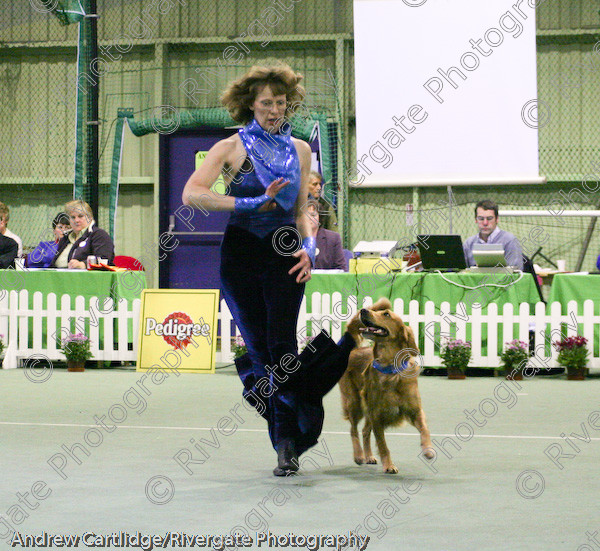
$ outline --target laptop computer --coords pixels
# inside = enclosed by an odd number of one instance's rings
[[[466,263],[462,243],[462,238],[458,235],[417,235],[417,242],[424,270],[456,271],[466,269]]]
[[[485,268],[504,267],[508,266],[505,256],[503,244],[474,244],[472,250],[475,263],[478,268]]]

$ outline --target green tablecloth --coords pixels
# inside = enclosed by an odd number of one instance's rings
[[[584,300],[590,299],[594,301],[594,312],[597,316],[600,311],[600,275],[555,274],[553,279],[550,291],[548,303],[559,302],[562,306],[562,314],[568,313],[566,309],[569,301],[577,301],[579,311],[581,314]]]
[[[146,286],[146,279],[145,272],[141,271],[111,272],[101,271],[32,269],[23,271],[7,270],[0,270],[0,296],[4,296],[8,291],[16,291],[27,290],[29,294],[29,308],[33,307],[33,294],[39,290],[43,295],[42,307],[46,308],[48,294],[52,293],[56,294],[58,307],[63,294],[73,297],[80,295],[84,297],[86,310],[90,308],[90,297],[98,297],[100,301],[100,309],[105,310],[109,307],[103,302],[106,297],[112,298],[115,302],[115,309],[119,300],[124,299],[129,301],[140,297],[142,291]],[[128,325],[128,334],[131,343],[133,333],[132,324]],[[101,318],[101,312],[96,312],[96,317]],[[102,330],[103,322],[100,318],[99,322]],[[90,326],[88,321],[86,327]]]
[[[354,294],[358,299],[358,308],[362,307],[364,297],[369,296],[375,301],[381,297],[387,297],[392,303],[399,298],[403,300],[406,314],[410,300],[417,300],[420,305],[419,311],[423,314],[425,302],[432,301],[435,306],[435,314],[440,313],[441,302],[448,302],[450,306],[450,314],[455,313],[459,319],[461,314],[470,314],[474,308],[480,308],[486,313],[488,304],[495,303],[498,307],[498,312],[502,312],[504,304],[510,303],[514,305],[516,314],[521,303],[536,304],[540,299],[532,274],[518,274],[450,273],[390,273],[381,275],[371,274],[314,274],[306,286],[307,311],[311,312],[311,300],[313,292],[319,292],[324,294],[341,293],[343,307],[338,314],[346,314],[347,297]],[[437,351],[441,342],[440,324],[436,322],[434,333],[429,335],[435,339]],[[424,323],[420,323],[418,346],[423,350],[425,339]],[[482,350],[487,351],[487,324],[481,330]],[[503,350],[502,327],[498,325],[498,354]],[[457,310],[456,306],[460,302],[464,303],[466,310]],[[471,340],[471,329],[467,326],[467,340]],[[483,286],[476,290],[468,289]]]
[[[580,317],[583,313],[583,304],[585,300],[591,299],[594,303],[594,315],[600,314],[600,275],[555,274],[553,279],[548,301],[548,305],[557,302],[561,304],[561,311],[563,315],[567,315],[567,306],[570,301],[577,301],[577,312]],[[600,351],[600,327],[595,324],[594,331],[594,355],[598,355]],[[578,326],[578,333],[583,335],[583,327],[580,323]]]
[[[123,298],[129,300],[140,297],[142,291],[146,286],[145,272],[140,271],[115,272],[75,270],[45,270],[41,269],[20,271],[8,270],[0,270],[0,292],[25,289],[29,292],[30,296],[38,290],[44,294],[44,307],[46,303],[46,296],[50,293],[55,293],[59,299],[64,294],[85,296],[87,305],[91,296],[96,296],[100,298],[109,297],[118,300]]]
[[[382,275],[370,274],[314,274],[306,286],[305,293],[309,299],[313,292],[327,293],[340,292],[344,301],[351,295],[356,295],[360,306],[365,296],[371,296],[375,302],[379,297],[386,297],[393,301],[399,297],[407,303],[411,300],[418,300],[421,306],[431,299],[436,306],[436,312],[439,312],[439,305],[445,301],[449,302],[452,312],[459,302],[464,302],[469,312],[475,305],[485,310],[490,303],[497,303],[500,313],[504,304],[511,303],[515,305],[525,302],[533,305],[539,301],[539,296],[532,274],[524,274],[520,281],[518,274],[447,273],[441,275],[436,273],[391,273]],[[474,291],[457,286],[470,287],[485,286]]]

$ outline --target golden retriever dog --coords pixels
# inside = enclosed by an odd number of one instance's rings
[[[384,433],[386,427],[400,425],[407,420],[420,432],[420,442],[423,455],[430,459],[434,457],[430,436],[421,402],[418,386],[419,365],[416,357],[419,353],[412,330],[392,311],[390,301],[382,297],[370,308],[361,310],[348,324],[348,330],[359,344],[363,337],[373,341],[373,347],[355,348],[350,356],[347,370],[339,382],[344,416],[351,424],[350,432],[353,446],[354,461],[358,464],[377,464],[371,450],[371,431],[375,437],[384,472],[395,474],[398,470],[392,461]],[[366,421],[362,430],[362,448],[358,434],[358,425],[364,415]]]

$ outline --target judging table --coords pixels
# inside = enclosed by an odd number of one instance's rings
[[[569,302],[576,301],[577,305],[577,312],[579,316],[583,316],[583,303],[589,299],[593,300],[594,306],[594,315],[600,315],[600,275],[558,273],[554,275],[553,281],[550,290],[548,304],[550,305],[554,302],[561,303],[561,311],[563,315],[567,314],[567,307]],[[600,353],[600,327],[596,323],[593,328],[593,346],[592,351],[595,357]],[[580,323],[578,326],[578,333],[583,335],[583,327]]]
[[[96,326],[99,333],[98,340],[100,346],[104,346],[104,318],[118,309],[124,299],[128,302],[127,307],[130,308],[131,301],[141,296],[141,292],[146,286],[146,277],[144,271],[95,271],[56,269],[27,269],[22,271],[8,270],[0,270],[0,300],[7,304],[10,291],[27,291],[27,304],[23,305],[20,298],[19,312],[23,307],[28,309],[26,326],[28,334],[25,344],[19,344],[19,348],[25,345],[37,349],[45,350],[48,343],[47,329],[48,325],[47,316],[54,316],[55,320],[64,318],[63,294],[69,298],[67,309],[73,314],[76,304],[75,299],[82,296],[85,319],[83,329],[87,334],[91,325]],[[133,319],[127,319],[126,334],[130,349],[133,345]],[[44,313],[38,311],[34,302],[34,296],[37,292],[41,293],[41,307]],[[111,326],[114,328],[111,339],[117,339],[117,321],[113,314]],[[0,320],[0,327],[8,328],[8,310]],[[92,297],[97,297],[99,302],[95,309],[91,301]],[[41,316],[41,325],[34,326],[34,319]],[[77,330],[71,313],[71,330]],[[56,295],[56,301],[48,301],[50,294]]]
[[[558,273],[554,275],[550,290],[548,303],[559,302],[562,307],[562,313],[566,315],[568,302],[573,301],[577,301],[579,311],[581,314],[584,301],[590,299],[594,301],[594,314],[600,313],[600,275]]]
[[[91,297],[95,296],[100,298],[109,297],[117,301],[121,299],[131,300],[140,297],[142,291],[146,286],[146,277],[144,271],[126,271],[122,272],[46,269],[26,269],[22,271],[8,270],[0,270],[0,292],[3,296],[8,291],[16,291],[27,290],[31,298],[36,291],[41,292],[44,298],[43,302],[45,306],[48,293],[55,293],[58,299],[64,294],[75,296],[83,296],[87,305]]]
[[[391,272],[384,274],[352,274],[348,273],[314,274],[306,286],[305,293],[309,299],[314,292],[329,294],[340,292],[345,303],[349,295],[356,295],[360,306],[365,296],[371,296],[374,302],[381,297],[387,297],[392,302],[399,297],[407,305],[410,300],[417,300],[422,307],[427,301],[432,301],[436,306],[437,313],[442,302],[449,302],[452,310],[460,302],[464,302],[468,312],[476,305],[485,310],[490,303],[496,303],[500,312],[504,304],[511,303],[516,306],[523,302],[533,305],[540,300],[532,274],[518,274],[466,273],[445,273],[423,272],[411,273]]]
[[[464,303],[466,311],[461,309],[460,314],[471,314],[476,307],[482,314],[486,314],[490,303],[497,305],[500,314],[505,304],[512,304],[517,314],[521,303],[528,303],[532,306],[541,301],[532,275],[528,273],[475,273],[471,272],[449,273],[422,272],[414,273],[390,272],[385,274],[316,273],[306,285],[307,311],[312,312],[312,293],[332,294],[338,292],[342,297],[342,307],[338,314],[346,313],[347,296],[354,295],[358,300],[358,308],[362,307],[363,299],[368,296],[375,302],[381,297],[387,297],[393,304],[395,299],[402,299],[404,303],[404,314],[408,313],[409,301],[416,300],[419,304],[419,312],[423,315],[427,301],[433,303],[435,314],[439,314],[442,302],[448,302],[450,306],[450,313],[455,313],[458,319],[457,303]],[[440,324],[436,322],[433,331],[428,330],[428,336],[435,341],[435,351],[439,349],[442,338]],[[488,328],[486,324],[480,330],[481,345],[483,353],[487,354],[488,340]],[[503,327],[499,322],[496,333],[497,352],[501,353],[503,345]],[[422,351],[425,344],[425,323],[421,322],[419,326],[418,346]],[[466,339],[471,340],[472,329],[469,323],[466,329]],[[517,338],[516,332],[511,338]]]

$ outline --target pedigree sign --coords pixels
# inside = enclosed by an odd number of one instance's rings
[[[137,371],[162,370],[166,373],[175,371],[180,372],[214,373],[215,363],[219,290],[192,290],[146,289],[142,291],[141,302]]]

